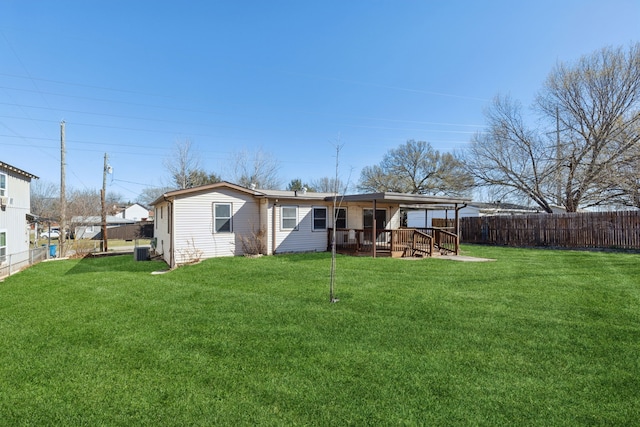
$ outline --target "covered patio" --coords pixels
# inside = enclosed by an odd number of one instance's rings
[[[427,196],[423,195],[387,192],[343,196],[336,200],[336,213],[341,209],[357,209],[362,212],[361,221],[356,218],[348,223],[356,226],[348,226],[336,216],[335,227],[328,230],[328,248],[330,251],[335,237],[336,252],[361,256],[422,257],[429,257],[441,255],[459,255],[459,210],[466,206],[470,199]],[[454,226],[450,228],[408,228],[403,226],[402,212],[408,209],[429,209],[437,206],[439,210],[445,208],[452,211]],[[348,215],[352,220],[355,215]]]

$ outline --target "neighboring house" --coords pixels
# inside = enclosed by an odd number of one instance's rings
[[[371,250],[374,256],[379,243],[386,244],[385,249],[395,240],[391,231],[400,229],[401,206],[406,205],[446,203],[458,208],[469,200],[395,193],[377,193],[340,196],[334,212],[334,194],[300,191],[258,190],[246,188],[227,182],[219,183],[165,193],[153,203],[155,250],[171,267],[201,259],[245,254],[246,242],[260,241],[261,251],[265,255],[294,252],[327,251],[329,246],[330,229],[334,226],[334,215],[336,228],[341,233],[335,240],[341,244],[349,243],[359,251]],[[376,237],[372,238],[375,223]]]
[[[99,216],[90,216],[86,217],[78,216],[74,216],[71,221],[74,227],[74,239],[101,239],[102,227],[102,218]],[[125,225],[134,224],[137,222],[132,219],[127,219],[114,216],[106,216],[107,230],[107,238],[109,238],[109,229]]]
[[[493,203],[471,202],[459,210],[459,218],[471,217],[515,215],[542,213],[542,211],[535,208],[508,203]],[[419,208],[415,207],[407,210],[407,227],[428,228],[445,223],[447,219],[453,221],[454,217],[453,206],[436,206],[438,205],[425,208]],[[563,209],[554,207],[554,213],[564,213]]]
[[[38,179],[37,176],[0,161],[0,268],[6,263],[19,264],[29,260],[29,245],[30,241],[28,219],[33,217],[30,213],[30,184],[32,179]]]
[[[150,215],[149,209],[137,203],[134,203],[114,215],[116,217],[120,218],[131,219],[135,221],[145,221],[149,219]]]

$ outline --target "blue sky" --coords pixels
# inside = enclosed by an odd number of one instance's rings
[[[335,175],[335,144],[341,144],[340,177],[356,183],[363,167],[379,163],[385,153],[410,139],[429,141],[439,151],[463,149],[475,132],[483,130],[483,110],[497,94],[509,94],[528,106],[557,62],[571,62],[604,46],[624,46],[640,41],[640,0],[436,1],[278,1],[72,1],[0,0],[0,160],[31,172],[47,182],[60,183],[60,120],[66,121],[67,188],[101,189],[104,152],[108,153],[114,173],[108,178],[108,189],[133,202],[145,186],[160,186],[169,181],[162,164],[178,141],[190,139],[204,169],[230,179],[229,164],[234,152],[263,150],[279,160],[283,186],[296,177],[304,181]]]

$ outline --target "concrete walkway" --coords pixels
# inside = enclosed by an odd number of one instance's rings
[[[455,261],[468,262],[485,262],[496,261],[496,259],[480,258],[461,255],[442,255],[438,257],[435,258],[446,259]]]

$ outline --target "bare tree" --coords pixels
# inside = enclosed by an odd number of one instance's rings
[[[638,164],[640,137],[640,43],[636,43],[627,50],[620,48],[605,48],[583,57],[573,65],[559,64],[550,74],[534,105],[541,118],[539,131],[534,132],[524,124],[518,105],[507,99],[497,99],[487,114],[488,128],[486,133],[476,135],[465,155],[467,168],[480,184],[510,189],[516,194],[524,195],[549,212],[552,201],[560,201],[570,213],[581,207],[614,204],[622,200],[632,203],[639,184],[629,181],[628,172]]]
[[[187,139],[180,141],[176,141],[172,155],[165,160],[164,164],[171,176],[172,181],[177,189],[182,189],[189,188],[190,186],[189,178],[192,171],[199,168],[199,159],[193,149],[191,141]]]
[[[85,189],[83,190],[72,190],[68,193],[67,198],[68,201],[67,208],[68,215],[72,217],[76,216],[81,218],[100,216],[101,214],[101,205],[100,192],[97,190]]]
[[[379,165],[365,167],[361,172],[360,182],[358,186],[362,191],[387,191],[419,194],[442,195],[459,195],[467,193],[472,185],[472,178],[463,170],[462,165],[454,155],[449,153],[442,153],[433,149],[428,142],[410,140],[395,149],[389,150]]]
[[[122,194],[115,192],[106,192],[105,201],[107,215],[114,215],[122,205],[126,203]]]
[[[164,163],[171,176],[171,185],[167,186],[176,189],[184,189],[212,183],[221,182],[220,176],[214,173],[209,173],[202,169],[199,162],[200,157],[190,140],[186,139],[181,141],[176,141],[172,155],[166,159]]]
[[[145,206],[150,207],[152,203],[165,193],[171,191],[175,190],[175,188],[166,186],[164,187],[148,187],[142,190],[142,191],[138,197],[138,201]]]
[[[315,191],[329,193],[334,192],[336,188],[340,190],[338,191],[346,190],[344,183],[339,178],[333,177],[324,177],[310,181],[310,185]]]
[[[544,144],[540,136],[526,128],[522,118],[520,104],[507,97],[503,98],[496,97],[490,109],[485,113],[488,126],[487,132],[476,134],[465,155],[467,170],[477,182],[490,187],[496,192],[502,193],[503,199],[516,198],[521,195],[525,195],[547,212],[552,212],[550,194],[554,191],[552,187],[557,165],[554,145]]]
[[[59,187],[50,182],[44,181],[38,179],[31,182],[30,191],[31,206],[30,209],[31,213],[42,218],[57,218],[59,215],[59,203],[60,199],[59,194]]]
[[[281,186],[281,181],[278,174],[280,166],[277,160],[270,154],[260,149],[254,152],[250,152],[246,150],[242,150],[235,153],[232,160],[232,169],[231,174],[235,183],[247,187],[255,186],[264,189],[277,189]]]

